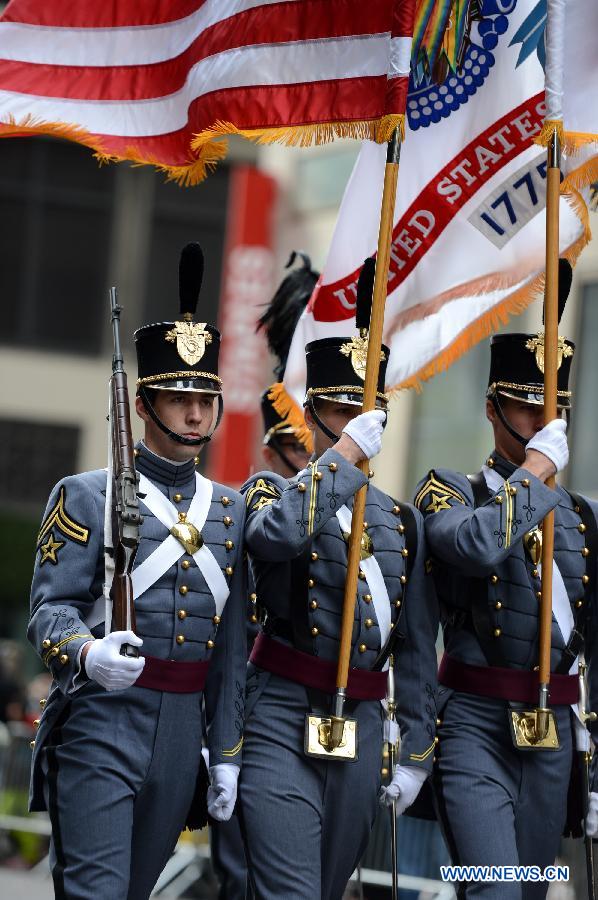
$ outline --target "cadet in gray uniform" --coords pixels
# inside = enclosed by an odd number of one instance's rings
[[[307,345],[307,391],[305,419],[314,436],[314,460],[292,480],[267,472],[257,473],[243,488],[247,509],[246,541],[260,604],[268,616],[251,654],[247,688],[247,713],[240,801],[250,878],[257,899],[332,900],[340,897],[364,849],[374,820],[379,787],[386,672],[382,672],[391,640],[397,639],[398,718],[403,740],[393,788],[402,810],[413,801],[432,766],[435,733],[436,657],[434,646],[438,622],[424,569],[423,521],[409,504],[400,504],[368,484],[361,566],[357,592],[346,713],[358,721],[358,760],[347,761],[316,758],[303,752],[306,714],[329,715],[334,690],[353,495],[369,481],[355,465],[379,452],[386,404],[383,392],[385,363],[381,364],[377,410],[358,415],[363,395],[363,371],[354,352],[363,338],[320,340]]]
[[[228,821],[215,823],[210,831],[212,862],[220,883],[219,900],[244,900],[246,895],[247,875],[247,868],[242,837],[239,825],[239,818],[235,815]],[[263,456],[271,471],[284,478],[294,474],[308,463],[309,453],[297,435],[296,430],[287,420],[279,416],[268,397],[271,389],[267,388],[262,395],[261,404],[265,435],[262,450]],[[259,631],[259,602],[251,578],[249,585],[248,628],[248,644],[252,645]]]
[[[266,468],[285,478],[293,476],[307,465],[310,454],[304,442],[311,442],[311,435],[303,422],[301,429],[277,412],[270,397],[283,377],[290,344],[295,326],[310,297],[319,276],[311,267],[311,261],[306,254],[293,251],[285,268],[291,268],[299,255],[302,265],[291,270],[282,281],[258,323],[257,330],[264,329],[269,347],[277,361],[274,372],[278,382],[266,388],[261,397],[261,409],[264,435],[261,451]],[[219,900],[245,900],[247,881],[247,867],[238,816],[233,816],[229,821],[215,824],[210,831],[212,863],[220,883]],[[259,612],[257,596],[252,579],[249,579],[248,630],[248,643],[250,650],[259,631]]]
[[[423,513],[444,626],[445,654],[439,670],[439,744],[434,779],[439,813],[453,862],[465,865],[534,865],[542,868],[554,862],[566,818],[568,789],[577,732],[583,750],[588,738],[575,713],[579,693],[577,657],[584,647],[589,610],[594,603],[598,505],[559,488],[546,488],[545,478],[567,465],[568,452],[563,419],[544,424],[543,376],[538,361],[543,350],[543,335],[511,334],[493,337],[486,412],[494,432],[495,447],[479,474],[470,477],[444,469],[433,469],[417,488],[416,504]],[[561,743],[559,751],[517,749],[511,735],[511,711],[538,706],[538,615],[541,584],[540,548],[542,520],[551,509],[555,514],[555,536],[550,704],[555,712]],[[459,896],[515,900],[545,897],[546,882],[503,882],[461,884]],[[561,410],[570,408],[568,379],[574,345],[562,339],[562,360],[558,374],[558,403]]]
[[[204,703],[211,778],[207,807],[214,818],[228,819],[234,806],[241,753],[246,657],[245,616],[246,590],[243,566],[244,501],[236,492],[196,474],[197,452],[213,432],[221,402],[221,383],[217,373],[220,333],[211,326],[192,322],[201,280],[201,250],[190,244],[181,260],[182,321],[144,326],[135,335],[139,366],[137,408],[146,432],[136,451],[136,466],[140,479],[141,538],[133,574],[137,626],[134,632],[105,633],[102,585],[104,578],[104,512],[107,477],[103,470],[66,477],[53,489],[40,529],[32,589],[28,637],[54,677],[35,743],[31,787],[31,810],[48,809],[52,826],[51,865],[56,897],[121,900],[148,897],[184,826],[200,766]],[[123,642],[141,647],[139,660],[118,653]],[[176,521],[188,524],[186,544],[176,536]]]

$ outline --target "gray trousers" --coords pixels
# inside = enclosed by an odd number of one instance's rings
[[[190,805],[199,764],[202,737],[201,694],[170,694],[134,686],[128,690],[108,693],[92,683],[79,690],[53,730],[43,752],[44,790],[52,827],[50,861],[56,898],[75,900],[147,900],[180,835]]]
[[[233,815],[228,822],[212,822],[210,829],[210,843],[212,864],[219,882],[218,900],[245,900],[247,885],[247,869],[242,835],[238,815]]]
[[[559,751],[520,751],[513,746],[508,723],[508,703],[456,692],[450,698],[441,714],[442,724],[438,730],[439,744],[434,774],[436,794],[444,833],[454,865],[534,865],[543,868],[554,863],[566,817],[567,794],[572,764],[573,738],[570,708],[555,707],[561,744]],[[460,885],[459,897],[489,900],[539,900],[546,895],[548,884],[540,882],[471,882]]]
[[[250,880],[257,900],[337,900],[342,897],[346,884],[366,847],[377,809],[382,745],[382,710],[379,701],[363,701],[347,712],[359,722],[359,759],[354,762],[322,761],[308,757],[303,753],[305,715],[310,710],[306,688],[263,671],[248,679],[248,707],[240,782],[240,802]]]

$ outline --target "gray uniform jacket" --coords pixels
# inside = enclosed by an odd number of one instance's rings
[[[266,471],[256,474],[241,489],[246,501],[246,541],[260,605],[265,608],[274,633],[290,638],[299,649],[326,660],[337,660],[348,547],[335,512],[344,504],[351,510],[355,492],[368,482],[364,474],[332,448],[290,480]],[[390,497],[369,484],[365,512],[368,533],[387,588],[393,624],[400,616],[399,629],[404,637],[396,664],[398,705],[397,716],[402,736],[400,763],[431,770],[435,736],[437,664],[435,646],[438,624],[438,612],[430,578],[425,575],[424,564],[426,554],[422,517],[411,507],[417,529],[415,556],[407,585],[407,552],[401,509]],[[362,571],[358,584],[350,666],[359,669],[371,669],[381,648],[380,632],[368,583]],[[296,591],[298,565],[302,569],[308,589]],[[297,646],[296,635],[302,633],[301,646]]]
[[[586,547],[587,524],[582,521],[582,511],[563,488],[550,489],[524,468],[518,468],[505,480],[502,490],[488,492],[488,499],[476,508],[471,482],[465,475],[445,469],[432,470],[418,485],[415,502],[424,516],[428,545],[433,558],[434,579],[441,605],[446,651],[457,660],[476,666],[489,665],[530,670],[538,663],[538,600],[541,583],[539,570],[524,546],[524,537],[553,509],[555,516],[555,561],[563,577],[576,629],[586,633],[586,656],[590,663],[591,707],[598,708],[598,685],[593,665],[593,630],[587,617],[595,603],[596,560]],[[553,613],[551,651],[551,671],[567,673],[580,647],[567,647]],[[588,500],[594,528],[598,514],[598,504]]]
[[[220,622],[213,597],[199,567],[187,552],[136,600],[136,633],[143,639],[142,654],[177,661],[211,661],[204,692],[210,765],[226,762],[240,765],[246,658],[246,580],[243,559],[244,498],[230,488],[214,483],[211,507],[201,535],[220,565],[231,590]],[[103,623],[90,630],[85,622],[102,590],[104,575],[104,512],[107,472],[100,470],[64,478],[52,491],[39,534],[31,594],[31,613],[27,636],[54,678],[35,742],[30,799],[31,809],[44,809],[40,760],[42,748],[67,701],[76,702],[77,691],[87,680],[85,674],[79,672],[78,651],[91,637],[104,637]],[[143,449],[136,462],[138,470],[148,477],[181,513],[187,511],[195,491],[195,468],[192,460],[177,467]],[[169,535],[167,528],[141,503],[143,522],[135,567],[141,564]]]

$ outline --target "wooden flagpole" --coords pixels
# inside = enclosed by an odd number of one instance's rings
[[[557,379],[558,317],[560,167],[560,142],[558,132],[555,127],[547,153],[546,252],[546,281],[544,311],[545,334],[544,341],[544,422],[548,423],[557,417]],[[551,636],[552,628],[553,557],[554,553],[554,512],[550,511],[544,520],[542,530],[542,591],[539,622],[539,702],[536,726],[537,738],[542,739],[548,731]],[[556,484],[555,475],[546,480],[546,486],[554,489]]]
[[[384,179],[373,296],[363,400],[363,412],[369,411],[375,408],[381,349],[388,276],[401,143],[400,133],[396,128],[388,144]],[[367,488],[367,484],[356,493],[353,506],[341,626],[339,655],[334,703],[327,749],[332,750],[339,747],[343,737],[345,721],[343,715],[350,659],[362,536]],[[369,461],[365,459],[359,468],[367,475],[369,470]]]

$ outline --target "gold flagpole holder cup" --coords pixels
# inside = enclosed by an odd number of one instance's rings
[[[537,750],[556,751],[560,749],[560,741],[556,719],[553,710],[548,707],[548,684],[540,684],[539,704],[535,710],[510,710],[510,721],[513,740],[515,748],[525,750]]]
[[[358,757],[357,741],[358,735],[358,724],[356,720],[342,716],[346,695],[346,691],[343,687],[336,690],[334,701],[334,708],[332,716],[321,716],[310,714],[306,716],[304,747],[306,755],[322,759],[345,761],[355,761]]]

